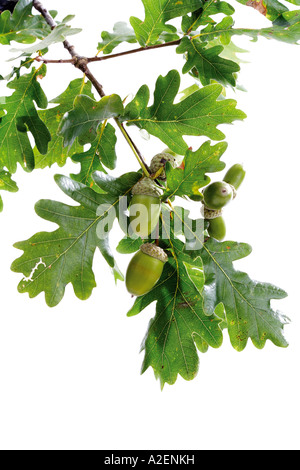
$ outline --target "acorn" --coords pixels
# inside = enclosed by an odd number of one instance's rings
[[[161,212],[161,199],[160,201],[161,192],[154,182],[151,178],[143,178],[131,189],[132,197],[129,209],[130,225],[129,230],[139,237],[146,238],[154,231],[159,221],[159,217]]]
[[[242,165],[240,164],[235,164],[228,170],[223,180],[227,183],[231,185],[236,189],[234,190],[238,190],[242,183],[243,183],[246,173]]]
[[[206,187],[203,193],[203,198],[204,196],[203,202],[205,206],[209,209],[213,210],[217,210],[221,209],[230,202],[232,201],[233,197],[233,191],[232,186],[225,182],[215,182]]]
[[[219,241],[223,241],[226,235],[226,226],[224,218],[221,216],[214,218],[209,220],[209,224],[208,231],[209,235]]]
[[[149,243],[142,245],[139,251],[134,255],[129,264],[127,270],[125,282],[126,282],[126,287],[129,293],[135,296],[141,296],[146,294],[152,290],[159,280],[162,274],[164,266],[168,259],[168,257],[164,250],[157,246]]]
[[[160,175],[156,178],[163,181],[166,181],[166,174],[164,169],[167,162],[171,164],[174,169],[178,166],[178,162],[176,157],[175,154],[172,154],[167,152],[163,152],[158,154],[153,157],[150,166],[150,170],[151,174],[156,174],[163,167],[163,171],[159,174]]]

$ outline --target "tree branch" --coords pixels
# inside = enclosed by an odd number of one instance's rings
[[[102,99],[105,95],[105,94],[102,86],[90,70],[88,66],[88,59],[79,55],[76,51],[74,46],[70,44],[68,40],[65,40],[63,43],[64,48],[68,51],[72,58],[69,62],[73,64],[77,68],[81,70],[92,84]],[[115,121],[120,130],[133,151],[143,170],[146,176],[150,176],[150,171],[141,153],[133,142],[127,131],[117,118],[115,118]],[[57,25],[52,16],[39,0],[33,0],[33,6],[36,10],[40,12],[43,17],[52,30],[56,28]],[[35,59],[37,60],[44,61],[41,57],[40,59]]]
[[[102,61],[106,60],[120,57],[136,53],[147,51],[149,51],[162,48],[179,45],[181,41],[181,37],[180,39],[164,43],[151,46],[142,47],[114,54],[105,55],[100,57],[96,56],[89,59],[88,58],[89,62]]]
[[[138,48],[118,53],[101,56],[97,56],[86,58],[87,63],[104,61],[107,60],[121,57],[141,52],[147,51],[179,45],[181,41],[181,37],[180,39],[173,41],[165,43],[152,46]],[[48,63],[58,64],[65,63],[74,64],[74,59],[56,59],[58,60],[45,59],[39,56],[34,59],[41,62]]]

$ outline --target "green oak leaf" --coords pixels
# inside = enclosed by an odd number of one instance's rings
[[[234,28],[234,23],[231,17],[226,17],[219,23],[215,25],[209,25],[199,33],[193,36],[193,39],[199,38],[203,41],[206,42],[218,37],[222,38],[222,43],[228,44],[232,36],[240,36],[245,35],[253,39],[253,41],[257,41],[261,37],[268,39],[272,39],[291,44],[298,44],[300,39],[300,10],[296,10],[294,11],[289,11],[282,13],[282,21],[278,24],[274,23],[272,27],[258,29],[244,28]]]
[[[18,188],[17,184],[13,181],[10,173],[2,169],[0,169],[0,191],[5,190],[11,192],[17,192]],[[4,211],[3,210],[3,203],[1,195],[0,197],[0,212]]]
[[[125,236],[119,243],[116,249],[119,253],[124,254],[129,254],[134,253],[140,249],[140,247],[143,243],[142,238],[138,237],[134,239],[128,236]]]
[[[133,316],[138,314],[152,303],[156,301],[156,315],[150,322],[142,347],[145,352],[142,370],[143,374],[151,365],[156,377],[160,379],[162,388],[165,383],[174,384],[179,373],[185,380],[192,380],[197,374],[199,366],[199,360],[197,349],[201,352],[206,352],[209,346],[216,348],[222,346],[223,336],[219,325],[221,321],[215,314],[206,315],[203,309],[203,300],[201,294],[203,288],[204,278],[198,268],[201,260],[195,265],[193,260],[184,253],[184,245],[181,241],[174,238],[174,233],[171,233],[170,239],[165,241],[165,249],[169,250],[169,259],[165,266],[161,279],[150,293],[137,298],[133,306],[128,313],[128,316]]]
[[[180,92],[180,101],[182,101],[195,92],[199,90],[200,86],[198,83],[194,83],[194,84],[186,88],[181,91]]]
[[[277,22],[282,19],[282,13],[290,10],[284,5],[277,0],[237,0],[239,3],[249,7],[251,7],[263,15],[268,19],[273,22]],[[299,1],[298,5],[300,4]]]
[[[235,44],[232,40],[227,44],[222,44],[221,37],[220,37],[213,39],[209,42],[210,46],[222,46],[223,50],[220,54],[220,56],[224,58],[232,61],[238,64],[244,63],[248,62],[240,57],[239,58],[239,54],[244,54],[249,52],[248,50],[241,48]]]
[[[221,46],[206,47],[208,43],[203,43],[198,39],[195,40],[184,37],[181,42],[181,43],[177,49],[177,53],[186,53],[187,60],[183,68],[183,73],[186,73],[195,67],[198,72],[198,75],[202,85],[208,85],[211,80],[215,80],[225,86],[229,84],[234,88],[236,84],[236,78],[235,74],[241,70],[238,64],[230,60],[224,58],[219,55],[223,52],[224,48]]]
[[[123,22],[119,22],[114,25],[113,32],[114,33],[110,33],[104,30],[101,34],[102,41],[98,45],[98,51],[104,54],[109,54],[118,46],[123,42],[132,43],[136,43],[137,41],[134,31],[128,27],[127,23]]]
[[[31,46],[26,48],[22,48],[20,47],[11,49],[11,52],[19,52],[21,56],[26,56],[31,55],[38,52],[38,51],[46,49],[50,46],[57,43],[65,41],[66,37],[80,33],[82,30],[78,28],[73,28],[69,25],[62,22],[55,27],[45,38]],[[72,19],[72,17],[68,17],[67,20]],[[9,60],[14,60],[13,58]]]
[[[130,17],[130,23],[134,30],[139,43],[143,47],[145,47],[159,43],[161,34],[165,32],[172,34],[177,33],[177,28],[166,23],[170,20],[184,15],[197,9],[203,4],[202,0],[186,0],[182,1],[174,0],[142,0],[145,10],[145,19],[141,20],[135,17]]]
[[[13,41],[20,43],[29,44],[34,42],[37,38],[42,39],[50,33],[51,33],[51,29],[44,20],[41,15],[32,15],[32,0],[19,0],[15,7],[14,11],[12,14],[7,10],[0,15],[0,44],[9,45]]]
[[[20,79],[22,67],[23,68],[24,66],[26,69],[30,69],[32,66],[34,62],[34,60],[32,57],[31,59],[25,58],[25,59],[20,61],[19,65],[15,66],[13,66],[10,73],[4,77],[0,78],[3,80],[9,81],[15,77]]]
[[[23,255],[12,264],[12,271],[22,273],[24,277],[19,284],[18,289],[20,293],[28,293],[30,297],[35,297],[42,292],[45,292],[46,303],[50,307],[56,306],[63,298],[66,286],[71,283],[78,298],[84,300],[90,296],[96,284],[92,266],[94,255],[96,248],[100,250],[104,258],[113,271],[115,279],[123,279],[117,266],[109,245],[109,233],[116,217],[119,199],[127,196],[133,186],[140,178],[139,173],[129,173],[111,182],[111,191],[104,194],[99,194],[84,185],[63,176],[55,176],[56,181],[61,190],[80,205],[71,206],[54,201],[46,200],[39,201],[35,208],[37,214],[42,218],[56,224],[60,227],[54,232],[42,232],[38,233],[28,240],[14,244],[16,248],[24,251]],[[101,173],[94,179],[101,182]]]
[[[141,87],[136,96],[126,107],[123,119],[130,125],[135,125],[141,129],[145,129],[151,134],[157,137],[176,153],[184,156],[189,146],[182,137],[186,135],[200,136],[204,135],[214,140],[223,140],[226,136],[216,127],[220,124],[231,123],[235,120],[242,120],[247,116],[241,111],[236,108],[236,101],[231,99],[217,100],[222,92],[222,86],[217,84],[205,86],[178,103],[174,104],[180,85],[180,76],[177,70],[171,70],[166,77],[160,76],[157,81],[154,96],[153,106],[147,107],[150,97],[149,88],[145,85]]]
[[[63,136],[58,134],[58,129],[61,121],[64,115],[72,110],[74,101],[78,95],[83,94],[88,96],[93,99],[94,97],[91,91],[91,83],[78,78],[70,82],[66,90],[60,95],[49,102],[56,105],[54,107],[38,111],[39,117],[46,125],[51,134],[51,140],[48,147],[48,152],[44,155],[40,153],[36,147],[34,148],[35,160],[35,167],[41,169],[52,166],[55,162],[60,167],[64,166],[68,157],[71,157],[74,153],[83,152],[83,146],[78,144],[77,140],[70,146],[65,147]]]
[[[105,174],[101,172],[96,172],[93,176],[94,181],[99,187],[102,191],[115,197],[125,196],[129,196],[131,188],[141,179],[141,172],[131,172],[116,178],[110,175]]]
[[[27,133],[30,132],[34,138],[36,146],[41,154],[46,154],[51,137],[47,127],[39,116],[34,103],[40,108],[46,108],[48,104],[47,99],[38,81],[39,78],[43,78],[46,74],[46,66],[43,65],[38,69],[33,68],[31,73],[23,75],[20,78],[8,83],[7,87],[16,91],[10,96],[4,98],[4,102],[0,104],[0,113],[5,110],[5,115],[1,117],[0,126],[0,166],[7,168],[10,173],[16,173],[18,162],[25,170],[30,171],[34,169],[34,153]]]
[[[203,294],[205,314],[211,314],[219,304],[223,304],[227,326],[232,346],[238,351],[242,351],[246,347],[249,337],[257,348],[263,348],[269,338],[276,346],[287,347],[288,344],[282,333],[284,325],[288,323],[288,319],[272,309],[270,304],[272,299],[283,299],[287,294],[282,290],[272,285],[251,280],[246,273],[236,271],[233,265],[233,261],[244,258],[252,252],[249,245],[233,242],[219,242],[210,238],[200,251],[194,253],[194,257],[200,255],[203,263],[205,282]]]
[[[275,22],[273,27],[269,28],[263,28],[259,33],[258,31],[258,36],[262,36],[268,39],[276,39],[276,40],[292,44],[298,44],[300,39],[300,10],[293,11],[288,11],[281,14],[282,19],[281,22]]]
[[[72,146],[77,137],[80,145],[82,145],[93,142],[97,136],[97,130],[101,122],[110,118],[117,117],[123,113],[123,104],[121,99],[118,95],[115,94],[103,97],[100,101],[97,102],[88,96],[84,95],[77,96],[74,101],[74,106],[72,110],[64,115],[59,125],[58,134],[64,137],[64,146]]]
[[[231,39],[234,34],[234,19],[230,16],[226,16],[218,23],[209,24],[204,28],[202,29],[200,33],[195,35],[192,39],[194,40],[198,38],[203,42],[211,41],[215,38],[219,38],[221,43],[226,45],[230,43]],[[247,30],[243,30],[242,34]],[[252,29],[248,31],[253,31]]]
[[[184,159],[182,167],[178,168],[173,168],[170,164],[166,170],[167,176],[167,186],[164,194],[164,198],[170,198],[174,196],[178,196],[182,197],[186,196],[191,197],[196,196],[200,196],[199,190],[203,187],[209,185],[210,179],[206,174],[220,171],[225,168],[225,163],[221,162],[220,159],[225,152],[228,145],[224,141],[213,146],[208,140],[196,151],[188,150]]]
[[[103,123],[102,127],[95,140],[87,151],[73,155],[72,157],[72,161],[77,162],[81,164],[81,169],[80,173],[76,175],[72,174],[71,177],[75,180],[80,182],[88,186],[93,186],[96,191],[98,187],[94,185],[93,174],[97,171],[101,171],[105,172],[103,165],[107,168],[113,170],[116,166],[117,155],[116,154],[115,148],[117,140],[114,127],[108,123],[107,124]]]
[[[200,26],[208,24],[215,24],[215,20],[211,17],[218,14],[233,15],[235,12],[234,8],[228,3],[224,1],[216,0],[206,0],[203,4],[203,6],[189,15],[184,16],[182,20],[182,29],[184,33],[189,33],[197,30]]]

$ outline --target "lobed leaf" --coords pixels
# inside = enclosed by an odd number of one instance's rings
[[[191,197],[196,196],[200,196],[199,190],[210,182],[210,178],[206,174],[220,171],[225,168],[225,163],[219,161],[226,150],[228,145],[224,141],[213,146],[207,141],[195,152],[188,150],[185,157],[183,164],[180,168],[173,168],[170,164],[166,170],[167,174],[167,186],[164,194],[164,198],[170,198],[176,196],[182,197],[186,196]]]
[[[154,104],[148,108],[150,93],[146,85],[141,87],[133,101],[126,106],[124,115],[122,119],[127,121],[128,125],[133,125],[146,130],[151,134],[157,137],[176,153],[184,156],[189,146],[182,137],[188,135],[199,136],[204,135],[214,140],[223,140],[225,136],[217,127],[224,123],[231,123],[235,120],[242,120],[247,116],[241,111],[236,108],[236,101],[232,99],[217,101],[223,89],[221,85],[209,85],[197,91],[178,103],[174,104],[180,85],[180,74],[174,69],[168,73],[166,77],[160,76],[157,81],[154,96]]]
[[[198,39],[190,39],[184,36],[176,52],[181,54],[185,53],[187,58],[186,62],[183,68],[183,74],[188,72],[195,67],[202,85],[208,85],[213,79],[225,86],[228,84],[235,88],[236,84],[236,73],[240,71],[240,68],[238,64],[230,60],[223,58],[221,55],[225,47],[219,46],[207,47],[207,43],[203,43]]]
[[[45,292],[46,303],[50,307],[54,307],[62,300],[67,284],[72,283],[77,298],[84,300],[90,296],[96,284],[92,267],[93,259],[96,248],[100,250],[105,260],[111,268],[116,279],[122,279],[122,276],[115,262],[109,243],[109,234],[116,216],[120,197],[125,197],[140,177],[138,173],[130,173],[111,182],[112,190],[103,194],[99,194],[84,185],[63,176],[56,176],[56,181],[60,189],[80,205],[72,206],[49,200],[42,200],[37,203],[35,209],[37,214],[42,218],[57,224],[59,228],[53,232],[39,232],[27,241],[16,243],[15,247],[24,251],[23,255],[12,264],[12,271],[22,273],[24,277],[19,284],[18,289],[20,293],[28,293],[31,298]],[[101,183],[101,175],[96,175],[95,179]],[[99,224],[105,224],[101,229],[101,237],[99,233]]]
[[[22,76],[8,83],[7,87],[15,90],[11,96],[4,98],[4,102],[0,104],[0,113],[4,112],[0,121],[0,167],[6,167],[9,172],[15,173],[17,169],[17,163],[20,163],[23,168],[28,171],[32,171],[35,165],[34,158],[34,153],[28,135],[28,131],[32,134],[38,151],[42,154],[46,154],[51,137],[47,127],[40,118],[34,103],[40,108],[46,108],[48,104],[47,99],[37,79],[46,76],[46,66],[43,65],[38,69],[33,68],[31,72]]]
[[[140,246],[144,243],[143,242],[140,237],[139,237],[135,239],[128,237],[130,236],[125,236],[119,243],[116,249],[119,253],[124,254],[129,254],[134,253],[139,250]]]
[[[189,33],[198,29],[202,25],[211,24],[215,24],[215,20],[211,17],[219,14],[229,15],[233,15],[235,12],[234,8],[228,3],[224,1],[218,0],[207,0],[203,2],[202,7],[195,11],[190,15],[184,16],[182,20],[182,29],[184,33]]]
[[[135,17],[130,17],[130,22],[134,30],[137,39],[141,46],[145,47],[159,43],[161,34],[166,32],[170,34],[173,34],[177,32],[177,28],[166,23],[170,20],[184,15],[197,9],[202,6],[202,0],[186,0],[182,1],[174,0],[142,0],[145,11],[145,19],[141,20]]]
[[[10,173],[2,169],[0,169],[0,191],[5,190],[11,192],[17,192],[18,188],[17,184],[13,181]],[[1,195],[0,197],[0,212],[4,211],[3,210],[3,203]]]
[[[25,48],[17,47],[19,48],[12,48],[10,52],[18,52],[21,54],[18,56],[26,56],[31,55],[45,49],[54,44],[65,41],[66,37],[77,34],[83,30],[78,28],[74,28],[64,23],[60,23],[43,39],[41,41],[37,42],[32,46]]]
[[[97,136],[97,130],[101,122],[110,118],[117,117],[123,113],[123,104],[121,99],[118,95],[114,94],[113,95],[104,97],[98,102],[85,95],[80,95],[75,98],[73,109],[64,115],[60,123],[58,130],[58,134],[64,136],[64,146],[72,146],[77,137],[80,145],[82,145],[93,142]]]
[[[230,40],[235,35],[239,36],[244,35],[248,36],[256,42],[261,37],[268,39],[272,39],[291,44],[298,44],[300,37],[300,10],[295,10],[293,11],[287,11],[282,13],[282,18],[280,22],[275,22],[272,27],[258,29],[244,28],[234,28],[234,23],[231,17],[226,17],[219,23],[215,25],[208,25],[206,28],[202,29],[200,33],[193,36],[193,39],[199,38],[205,42],[220,37],[228,44]]]
[[[76,140],[71,146],[65,147],[63,136],[58,134],[58,129],[61,121],[64,115],[72,110],[74,101],[78,95],[83,94],[88,96],[93,99],[94,97],[91,91],[91,83],[83,80],[79,78],[71,81],[66,90],[60,95],[49,102],[57,105],[57,106],[43,110],[39,110],[38,114],[40,118],[46,125],[51,135],[51,140],[49,144],[47,153],[42,155],[36,146],[34,150],[35,162],[35,167],[41,169],[52,166],[55,162],[61,167],[65,165],[67,158],[78,152],[82,152],[83,148]]]
[[[137,41],[134,31],[128,27],[127,23],[123,22],[119,22],[114,25],[113,32],[114,33],[110,33],[104,30],[101,34],[102,42],[99,42],[98,47],[98,51],[104,54],[109,54],[118,46],[123,42],[132,43],[136,43]]]
[[[193,262],[184,252],[184,243],[172,238],[168,243],[171,252],[169,260],[166,265],[162,276],[159,282],[150,293],[137,298],[132,308],[128,313],[128,316],[136,315],[153,302],[156,302],[156,315],[150,322],[142,347],[145,352],[142,370],[144,373],[151,365],[157,378],[159,378],[163,387],[165,383],[174,384],[179,373],[185,380],[192,380],[197,374],[199,366],[199,359],[197,351],[206,352],[209,346],[216,348],[221,346],[223,339],[222,332],[219,326],[221,320],[213,314],[208,316],[204,313],[202,297],[200,291],[203,285],[203,278],[191,273],[198,269]]]
[[[115,149],[117,140],[114,127],[110,124],[104,122],[100,131],[98,134],[96,139],[88,150],[84,152],[76,154],[72,156],[72,161],[77,162],[81,164],[81,170],[79,174],[75,175],[71,175],[72,179],[80,182],[88,186],[95,186],[94,189],[97,190],[97,186],[94,185],[93,174],[97,171],[101,171],[106,172],[103,165],[107,168],[112,170],[115,169],[117,157]]]
[[[238,351],[242,351],[246,347],[249,337],[257,348],[263,348],[269,338],[276,346],[287,347],[288,344],[282,332],[284,326],[289,320],[271,308],[271,299],[283,299],[287,294],[282,290],[270,284],[253,281],[247,274],[234,270],[233,261],[246,257],[252,252],[249,245],[232,242],[218,242],[211,238],[204,246],[202,250],[196,254],[200,255],[203,263],[205,282],[203,293],[205,313],[212,314],[220,303],[224,305],[227,326],[232,346]]]
[[[9,45],[13,41],[20,43],[29,44],[34,42],[37,38],[42,39],[50,33],[51,33],[51,29],[44,20],[41,15],[32,15],[32,0],[19,0],[14,9],[12,14],[7,10],[0,14],[0,44]]]

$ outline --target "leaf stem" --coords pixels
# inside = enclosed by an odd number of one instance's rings
[[[135,144],[125,129],[122,123],[116,118],[115,121],[118,127],[122,133],[129,145],[140,165],[146,177],[150,177],[150,173],[149,169]]]

